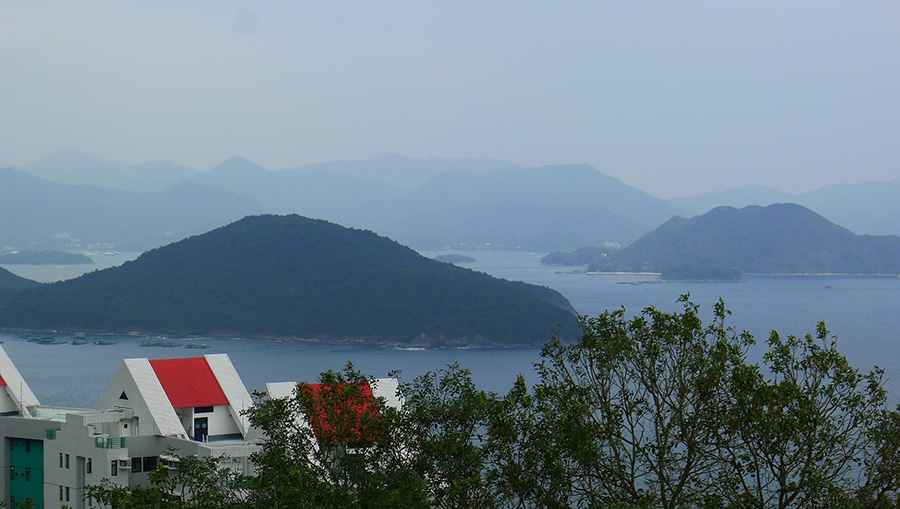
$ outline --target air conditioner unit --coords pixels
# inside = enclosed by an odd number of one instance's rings
[[[131,467],[131,459],[129,458],[122,458],[118,459],[118,467],[121,469],[130,469]]]

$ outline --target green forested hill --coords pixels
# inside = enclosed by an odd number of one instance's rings
[[[659,271],[672,267],[692,264],[738,270],[745,273],[817,273],[900,274],[900,237],[858,235],[829,221],[810,210],[795,204],[775,204],[766,207],[752,206],[741,208],[719,207],[703,215],[688,219],[676,217],[636,241],[608,259],[595,261],[589,268],[600,270],[636,270]]]
[[[0,300],[12,294],[24,289],[36,287],[40,285],[40,283],[19,276],[1,267],[0,268]]]
[[[224,227],[146,253],[120,267],[89,273],[79,278],[23,291],[0,308],[0,326],[36,329],[71,329],[114,332],[135,331],[168,334],[224,335],[362,340],[414,344],[541,344],[559,323],[565,333],[574,336],[578,327],[569,302],[552,289],[495,279],[485,274],[424,258],[405,246],[370,232],[345,228],[332,223],[295,216],[250,216]]]

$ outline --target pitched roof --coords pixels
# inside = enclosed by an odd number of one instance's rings
[[[40,403],[34,394],[2,347],[0,347],[0,372],[3,375],[0,378],[3,382],[0,386],[7,386],[6,391],[17,405],[23,414],[28,414],[27,407],[38,406]]]
[[[309,419],[317,439],[320,443],[355,442],[365,442],[372,441],[378,433],[377,427],[382,420],[371,388],[368,383],[344,383],[342,384],[308,384],[303,387],[303,393],[311,398],[311,402],[317,405]]]
[[[198,357],[194,358],[162,359],[149,361],[172,406],[177,409],[183,408],[228,405],[229,401],[221,387],[206,358]]]

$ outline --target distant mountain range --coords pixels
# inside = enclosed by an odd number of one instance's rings
[[[807,273],[900,274],[900,237],[856,235],[797,204],[775,204],[766,207],[748,206],[741,209],[718,207],[703,215],[691,218],[676,217],[617,252],[594,256],[589,262],[588,270],[605,271],[638,271],[661,272],[667,269],[686,266],[703,266],[738,270],[744,273],[784,274]],[[545,258],[545,263],[566,263],[572,260],[561,254],[555,253]],[[584,261],[583,250],[573,254],[580,261]]]
[[[137,209],[140,204],[151,205],[153,193],[170,193],[177,188],[186,201],[206,202],[203,211],[191,215],[200,220],[222,216],[216,227],[243,215],[263,212],[300,214],[381,232],[419,249],[476,248],[550,250],[604,242],[628,243],[682,210],[585,165],[570,165],[522,168],[508,161],[485,159],[408,159],[388,154],[362,161],[341,161],[273,171],[242,158],[230,158],[204,173],[164,162],[133,166],[107,162],[68,150],[23,168],[57,182],[44,181],[49,191],[32,193],[38,196],[15,204],[17,212],[0,225],[0,244],[30,249],[72,246],[78,242],[52,242],[47,239],[68,235],[84,242],[115,242],[119,249],[129,245],[148,249],[197,232],[194,227],[183,231],[170,226],[171,219],[155,205],[138,213],[141,221],[127,225],[92,221],[95,226],[76,228],[86,218],[87,202],[121,201]],[[6,194],[18,196],[22,179],[14,180],[7,174]],[[43,217],[39,225],[31,221],[33,209]],[[210,194],[222,197],[222,206],[210,202]],[[68,195],[52,202],[39,196]],[[189,189],[200,195],[196,201],[185,194]],[[70,184],[64,194],[59,182]],[[158,237],[160,231],[170,232],[166,238]]]
[[[13,246],[20,250],[57,249],[69,250],[88,249],[90,244],[114,244],[116,249],[142,251],[147,248],[161,245],[226,224],[246,215],[262,212],[262,208],[247,197],[219,187],[206,186],[187,180],[161,191],[139,192],[63,184],[38,178],[24,172],[8,168],[0,170],[0,246]]]
[[[436,158],[412,159],[388,153],[365,160],[316,163],[291,169],[271,170],[241,157],[230,158],[205,172],[164,161],[128,165],[106,161],[74,151],[63,151],[20,168],[30,175],[70,187],[63,193],[59,187],[35,190],[33,199],[17,202],[15,211],[0,218],[0,245],[26,249],[76,248],[87,243],[114,243],[116,249],[141,250],[154,247],[221,225],[245,215],[263,213],[296,213],[382,233],[418,249],[518,249],[536,251],[571,250],[582,246],[615,243],[625,246],[676,215],[689,216],[704,213],[720,205],[743,207],[794,201],[859,234],[900,234],[900,179],[885,182],[830,186],[795,197],[766,187],[749,187],[666,201],[649,195],[587,165],[556,165],[526,169],[510,161],[480,158]],[[89,203],[127,202],[125,221],[94,221]],[[0,180],[0,197],[19,195],[18,182]],[[166,194],[182,198],[186,203],[162,205]]]
[[[322,221],[295,216],[250,216],[224,227],[150,251],[121,266],[89,273],[75,279],[21,290],[0,301],[0,326],[8,328],[168,334],[344,340],[415,345],[533,345],[545,343],[559,325],[567,338],[579,331],[574,309],[562,295],[548,288],[507,281],[423,257],[388,238]],[[0,271],[0,285],[5,289],[33,285]]]

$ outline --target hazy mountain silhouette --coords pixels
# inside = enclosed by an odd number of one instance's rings
[[[474,174],[486,173],[496,169],[519,168],[520,165],[509,161],[486,158],[407,158],[394,154],[382,154],[372,158],[363,160],[343,160],[309,164],[296,169],[301,171],[312,170],[324,170],[383,182],[408,191],[413,190],[425,184],[428,180],[442,172],[449,171]]]
[[[765,206],[775,203],[794,202],[811,209],[832,221],[842,225],[856,233],[882,235],[900,235],[900,178],[888,181],[830,185],[797,196],[764,187],[750,186],[717,192],[705,193],[689,198],[676,198],[668,201],[695,215],[704,213],[718,206],[743,207],[749,205]]]
[[[75,150],[63,150],[20,168],[26,172],[42,179],[73,185],[88,185],[104,188],[138,191],[158,191],[169,187],[196,174],[197,170],[167,161],[147,162],[132,166],[121,163],[112,162],[91,156]]]
[[[589,243],[613,241],[627,243],[682,211],[663,200],[653,197],[585,165],[563,165],[533,168],[503,169],[479,175],[445,172],[436,176],[420,188],[404,196],[394,209],[394,217],[379,225],[379,230],[417,247],[432,248],[477,246],[487,243],[509,249],[549,250],[560,247],[573,248]]]
[[[91,243],[114,243],[116,249],[141,251],[209,230],[249,214],[261,212],[260,206],[247,198],[227,190],[188,181],[182,182],[162,191],[142,193],[89,186],[74,186],[41,179],[20,171],[8,168],[0,170],[0,245],[10,245],[22,249],[85,249]]]
[[[647,271],[660,272],[668,268],[694,265],[738,270],[745,273],[764,273],[768,274],[803,273],[900,274],[900,237],[858,235],[797,204],[775,204],[766,207],[748,206],[741,209],[718,207],[705,214],[691,218],[676,217],[617,252],[591,262],[589,270],[614,271]]]

